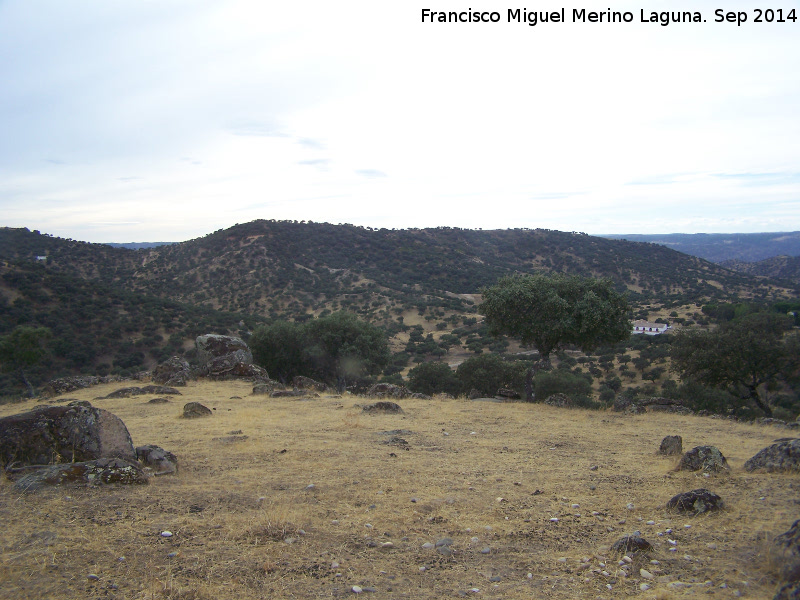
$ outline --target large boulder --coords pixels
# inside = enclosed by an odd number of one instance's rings
[[[94,486],[104,484],[148,484],[148,478],[137,463],[117,458],[102,458],[97,460],[51,465],[36,470],[22,477],[15,483],[15,489],[25,492],[34,492],[49,486],[72,484],[86,484]]]
[[[714,473],[731,470],[725,458],[719,450],[713,446],[697,446],[685,453],[680,460],[677,470],[700,471]]]
[[[65,406],[49,406],[0,419],[0,459],[4,468],[11,469],[33,465],[47,465],[55,463],[86,461],[102,458],[119,458],[135,462],[136,456],[130,435],[124,423],[112,413],[83,403],[79,405],[75,403]]]
[[[252,364],[253,358],[251,351],[245,342],[241,339],[237,337],[213,334],[206,334],[196,337],[196,347],[200,364],[204,367],[210,363],[213,359],[226,356],[234,356],[234,361],[245,364]]]
[[[198,402],[189,402],[184,405],[183,410],[183,418],[197,418],[210,416],[214,413],[209,408]]]
[[[140,395],[146,395],[150,394],[157,395],[181,395],[181,392],[174,388],[166,386],[154,385],[140,387],[134,386],[121,388],[114,391],[105,396],[96,398],[97,399],[110,399],[127,398]]]
[[[192,376],[190,365],[186,360],[178,356],[173,356],[159,365],[153,370],[152,377],[152,381],[158,384],[170,386],[186,386],[187,382]]]
[[[762,470],[769,471],[800,471],[800,439],[793,439],[781,441],[761,450],[754,456],[744,463],[744,468],[748,471]]]
[[[667,502],[667,508],[675,511],[697,515],[706,512],[718,510],[725,506],[720,496],[706,489],[697,489],[691,491],[678,494],[672,498]]]

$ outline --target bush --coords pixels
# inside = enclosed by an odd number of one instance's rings
[[[551,395],[558,393],[563,393],[569,396],[574,400],[591,397],[592,392],[591,381],[584,376],[576,375],[561,369],[551,371],[538,373],[534,379],[534,389],[537,400],[542,401]]]
[[[457,397],[462,391],[461,386],[455,374],[448,365],[442,362],[434,361],[421,364],[410,370],[408,375],[409,381],[408,385],[409,389],[415,392],[431,395],[439,393],[447,393]]]
[[[507,374],[510,370],[501,357],[495,354],[482,354],[469,358],[459,365],[456,371],[456,376],[462,389],[467,392],[474,389],[486,396],[493,396],[497,390],[506,384]]]

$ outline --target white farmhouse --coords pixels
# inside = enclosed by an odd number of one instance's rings
[[[634,334],[657,335],[665,332],[671,328],[667,323],[655,323],[642,320],[636,320],[633,324],[633,329],[631,333]]]

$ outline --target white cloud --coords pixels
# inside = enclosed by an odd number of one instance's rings
[[[572,24],[422,24],[419,6],[358,1],[288,3],[181,1],[126,4],[91,1],[75,5],[46,0],[0,2],[0,55],[11,59],[0,61],[0,125],[6,133],[0,141],[0,207],[5,225],[24,226],[92,241],[182,240],[253,218],[305,219],[382,226],[542,227],[591,232],[744,231],[800,229],[800,112],[800,39],[791,23],[777,24]],[[680,5],[653,1],[646,10],[701,10],[711,22],[717,5],[703,0]],[[610,8],[638,13],[641,3],[624,1]],[[466,4],[446,1],[436,9],[466,9]],[[495,0],[484,6],[504,12],[513,7]],[[734,0],[726,8],[753,11],[749,4]]]

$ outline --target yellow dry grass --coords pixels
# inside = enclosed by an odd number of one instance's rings
[[[369,415],[356,406],[370,401],[349,395],[302,400],[250,396],[251,384],[195,382],[168,404],[147,404],[148,398],[93,400],[126,384],[108,384],[68,395],[111,411],[125,421],[136,445],[154,443],[174,452],[181,462],[178,475],[152,478],[149,486],[56,489],[29,495],[16,492],[9,481],[0,481],[0,598],[229,599],[343,597],[355,586],[374,589],[373,598],[421,598],[470,596],[512,599],[621,598],[666,599],[696,596],[772,598],[778,567],[768,542],[799,517],[797,474],[749,474],[742,463],[785,432],[777,429],[706,418],[656,414],[635,416],[561,409],[535,404],[456,400],[402,400],[404,415]],[[709,477],[674,470],[677,460],[656,454],[663,435],[681,434],[685,449],[706,444],[719,447],[733,468],[729,474]],[[677,493],[702,487],[718,492],[728,507],[721,513],[691,517],[668,513],[664,502]],[[636,529],[656,547],[649,557],[636,557],[626,578],[608,546]],[[182,404],[197,400],[214,409],[213,417],[191,420],[180,418]],[[422,546],[452,537],[451,557]],[[0,407],[0,417],[34,407],[29,404]],[[219,439],[240,429],[249,438],[232,444]],[[645,581],[638,572],[643,566],[656,577]]]

